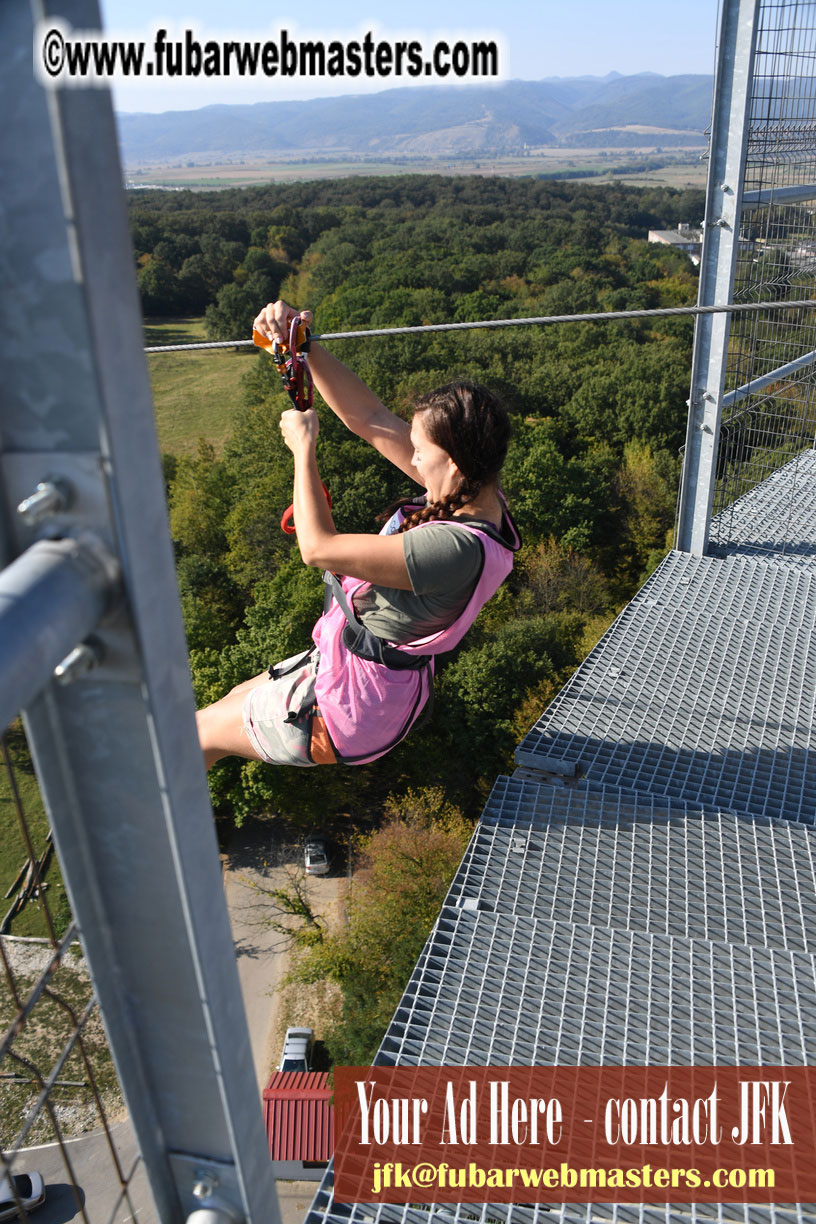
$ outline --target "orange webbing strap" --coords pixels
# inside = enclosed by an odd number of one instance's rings
[[[316,708],[313,714],[310,744],[310,754],[315,764],[337,764],[337,758],[324,719]]]

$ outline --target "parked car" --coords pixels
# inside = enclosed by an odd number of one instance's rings
[[[292,1027],[287,1030],[285,1037],[281,1061],[277,1069],[283,1071],[307,1072],[311,1069],[312,1052],[314,1040],[314,1034],[312,1028]]]
[[[46,1196],[45,1186],[42,1176],[36,1172],[13,1174],[12,1178],[18,1197],[27,1213],[43,1204]],[[19,1212],[13,1196],[9,1177],[0,1180],[0,1221],[19,1218]]]
[[[327,840],[321,837],[310,837],[307,841],[304,849],[306,874],[320,876],[328,874],[330,870],[330,863]]]

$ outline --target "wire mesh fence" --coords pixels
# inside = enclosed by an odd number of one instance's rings
[[[0,736],[0,877],[7,907],[0,922],[0,1188],[0,1209],[13,1203],[24,1221],[45,1196],[64,1209],[58,1216],[94,1223],[138,1218],[133,1184],[139,1165],[96,1001],[67,900],[21,724],[17,721]],[[145,1200],[142,1180],[136,1188],[140,1204]]]
[[[737,302],[796,300],[811,296],[816,283],[816,4],[811,0],[768,0],[760,5],[744,182],[744,207],[739,242],[733,300]],[[711,545],[714,549],[730,540],[731,516],[726,509],[777,469],[813,447],[816,424],[816,317],[810,308],[733,315],[726,373],[726,394],[722,421]],[[797,359],[805,359],[795,371],[786,372],[783,368]],[[751,391],[750,386],[776,372],[778,376]]]

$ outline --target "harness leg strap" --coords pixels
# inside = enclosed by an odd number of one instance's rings
[[[305,664],[314,652],[316,648],[313,644],[311,647],[297,655],[268,667],[268,672],[270,679],[278,679],[289,674]]]

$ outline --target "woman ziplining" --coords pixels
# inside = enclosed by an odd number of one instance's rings
[[[425,490],[424,496],[400,504],[378,536],[337,532],[315,460],[319,421],[315,409],[283,411],[279,427],[294,458],[293,514],[302,561],[326,571],[327,605],[313,632],[312,646],[236,687],[222,699],[197,713],[199,736],[207,768],[228,755],[298,766],[338,763],[363,765],[386,753],[404,738],[428,705],[433,686],[433,656],[455,647],[511,569],[520,541],[498,484],[510,436],[509,416],[489,390],[469,382],[454,382],[418,399],[411,425],[390,411],[356,375],[316,343],[310,349],[311,375],[325,402],[353,433],[364,439]],[[291,343],[299,313],[281,301],[267,305],[255,319],[254,330],[279,349]],[[311,323],[311,313],[300,313],[303,324]]]

